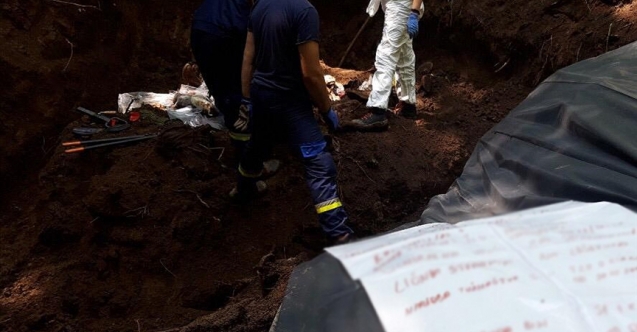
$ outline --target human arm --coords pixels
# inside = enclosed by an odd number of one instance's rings
[[[251,82],[254,70],[253,64],[254,60],[255,51],[254,36],[252,32],[248,32],[245,45],[244,52],[242,68],[241,76],[242,88],[242,94],[244,98],[250,98],[250,82]]]
[[[338,116],[332,108],[330,99],[326,89],[323,70],[319,61],[319,49],[317,41],[309,41],[298,46],[300,56],[303,81],[306,88],[309,93],[311,98],[318,109],[322,117],[332,130],[339,129],[339,124]]]
[[[423,0],[413,0],[412,3],[411,10],[420,13],[421,5],[422,7]]]
[[[407,23],[407,32],[412,40],[418,33],[419,29],[418,21],[420,16],[420,10],[423,0],[412,0],[411,11]]]
[[[315,41],[309,41],[298,45],[304,85],[309,93],[312,100],[322,115],[330,111],[331,104],[325,85],[325,81],[322,68],[319,61],[319,44]]]

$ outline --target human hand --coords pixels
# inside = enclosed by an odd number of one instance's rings
[[[247,113],[251,113],[252,109],[252,106],[251,99],[247,97],[242,97],[241,101],[240,108],[244,108],[249,112]]]
[[[252,111],[252,106],[250,98],[242,97],[239,109],[239,114],[237,119],[233,125],[238,131],[243,132],[247,132],[249,129],[249,122],[251,117]]]
[[[326,113],[322,114],[322,117],[325,122],[332,131],[338,130],[340,127],[338,116],[332,107],[330,110]]]
[[[419,28],[418,20],[419,16],[416,12],[412,12],[409,16],[407,23],[407,31],[411,40],[412,39],[418,34]]]

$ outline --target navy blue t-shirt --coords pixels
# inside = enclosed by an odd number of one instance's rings
[[[192,28],[210,33],[222,37],[234,36],[238,34],[243,35],[247,34],[247,28],[250,12],[250,0],[205,0],[194,13]]]
[[[254,34],[255,42],[255,51],[253,84],[268,88],[287,91],[306,91],[303,82],[298,45],[311,41],[319,41],[319,18],[316,9],[306,0],[258,0],[253,8],[248,28]]]

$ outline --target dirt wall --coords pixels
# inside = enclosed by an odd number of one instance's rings
[[[48,158],[64,124],[75,117],[73,110],[78,104],[102,110],[115,107],[118,92],[139,90],[164,91],[175,87],[181,65],[191,59],[188,44],[190,18],[199,1],[82,1],[65,3],[60,1],[9,0],[1,6],[0,32],[2,36],[0,60],[2,95],[0,102],[0,181],[8,184],[0,189],[1,198],[32,174]],[[531,3],[522,0],[506,1],[495,0],[477,1],[427,2],[420,35],[415,41],[415,48],[420,58],[430,57],[433,48],[447,50],[462,61],[478,62],[480,66],[496,68],[501,76],[525,77],[525,83],[532,86],[558,68],[581,59],[599,54],[634,40],[635,10],[629,2],[559,0],[551,3]],[[333,66],[339,63],[349,43],[365,20],[365,0],[340,2],[314,0],[321,15],[322,31],[322,55],[326,62]],[[375,49],[380,37],[383,17],[382,12],[370,20],[344,62],[345,67],[364,69],[372,67]]]
[[[0,100],[0,181],[9,184],[1,187],[0,196],[8,194],[26,178],[31,178],[34,173],[49,157],[63,127],[78,116],[73,109],[80,105],[98,110],[115,109],[118,93],[130,91],[164,91],[175,86],[179,81],[180,68],[190,57],[188,42],[191,13],[197,5],[195,1],[186,2],[164,1],[81,1],[77,5],[52,1],[24,1],[10,0],[2,5],[0,23],[1,47],[0,61],[2,92],[3,96]]]

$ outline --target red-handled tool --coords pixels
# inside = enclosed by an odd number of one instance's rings
[[[115,138],[105,139],[89,140],[85,140],[65,142],[62,143],[63,146],[75,146],[80,145],[80,147],[65,150],[65,153],[72,153],[79,152],[91,149],[130,143],[132,142],[136,142],[154,138],[155,138],[159,135],[136,135],[134,136],[130,136]]]
[[[104,122],[108,132],[119,132],[124,130],[130,128],[130,124],[126,120],[116,117],[108,117],[94,112],[82,107],[77,107],[77,111],[81,112],[93,118],[100,120]]]

